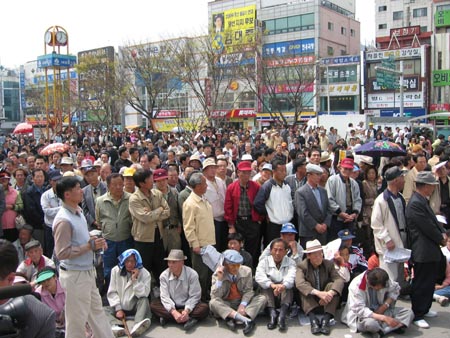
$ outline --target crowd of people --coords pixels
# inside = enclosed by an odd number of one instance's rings
[[[450,216],[449,158],[450,145],[442,134],[434,140],[428,135],[404,129],[360,124],[354,127],[351,122],[341,136],[336,129],[279,126],[256,131],[231,128],[218,129],[210,127],[193,134],[155,132],[151,130],[115,131],[110,136],[93,131],[58,134],[52,141],[63,145],[46,157],[40,153],[49,144],[48,140],[16,135],[1,136],[0,201],[1,228],[0,253],[0,288],[16,284],[31,284],[33,295],[23,297],[33,315],[20,326],[24,337],[110,337],[126,335],[137,337],[149,330],[152,318],[164,326],[170,321],[180,324],[187,332],[211,314],[233,331],[241,326],[246,336],[256,330],[255,318],[264,312],[268,316],[267,329],[288,330],[288,319],[301,312],[309,319],[311,334],[329,335],[335,322],[340,319],[353,332],[369,332],[375,335],[403,331],[412,323],[423,329],[429,328],[428,318],[438,315],[430,309],[434,300],[444,307],[450,299],[450,234],[447,220]],[[375,140],[395,143],[405,150],[403,156],[370,156],[357,154],[361,144]],[[395,306],[399,296],[411,302],[411,308]],[[0,300],[0,314],[14,300]],[[128,328],[128,316],[134,316],[134,324]]]

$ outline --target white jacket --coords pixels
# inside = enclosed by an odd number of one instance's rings
[[[286,289],[291,289],[294,285],[296,273],[296,266],[295,261],[291,258],[287,256],[284,257],[281,263],[280,269],[277,268],[272,256],[267,256],[259,262],[256,270],[255,279],[258,284],[264,289],[268,289],[272,283],[285,285]]]
[[[109,288],[107,294],[107,298],[110,305],[112,307],[117,311],[121,310],[130,311],[134,310],[139,298],[148,297],[149,293],[150,293],[151,277],[150,273],[145,268],[141,268],[137,281],[132,281],[130,276],[121,276],[119,266],[115,266],[111,272],[111,278]]]

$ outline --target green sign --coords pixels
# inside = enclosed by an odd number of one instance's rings
[[[437,11],[435,14],[435,26],[437,27],[441,27],[450,26],[450,10],[440,10],[442,11]]]
[[[450,70],[435,70],[434,72],[433,70],[432,84],[434,87],[443,86],[450,86]]]

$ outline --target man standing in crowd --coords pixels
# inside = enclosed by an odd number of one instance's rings
[[[122,176],[116,172],[107,177],[106,182],[108,188],[108,192],[98,198],[95,207],[95,219],[102,232],[102,236],[106,239],[107,248],[104,252],[103,260],[105,284],[108,288],[111,270],[117,263],[117,257],[123,252],[133,247],[133,239],[131,235],[132,221],[129,209],[129,200],[131,195],[123,190],[124,180]]]
[[[139,190],[132,194],[129,200],[129,208],[133,223],[131,232],[135,242],[135,249],[140,253],[143,260],[143,266],[155,276],[159,276],[164,269],[163,263],[164,258],[163,231],[163,221],[170,217],[170,209],[163,195],[160,191],[153,189],[153,175],[151,171],[137,170],[132,177]]]
[[[298,226],[299,230],[300,244],[304,247],[306,246],[306,242],[318,239],[322,245],[326,244],[327,231],[331,217],[329,209],[329,204],[327,192],[324,188],[320,187],[319,183],[323,170],[320,166],[309,163],[306,167],[307,183],[298,189],[295,194],[295,209],[298,215]]]
[[[247,161],[241,161],[238,165],[238,179],[229,185],[226,192],[225,203],[224,207],[225,213],[224,217],[228,223],[231,233],[235,231],[241,234],[244,239],[244,249],[251,254],[255,266],[260,254],[261,230],[261,223],[262,219],[260,215],[254,210],[253,206],[255,198],[260,188],[256,182],[250,180],[251,164]]]
[[[34,169],[32,173],[32,179],[33,183],[28,187],[23,195],[24,209],[23,213],[25,219],[28,224],[32,225],[34,230],[33,235],[45,248],[44,223],[44,213],[42,209],[41,202],[41,197],[44,192],[46,188],[44,184],[46,179],[45,173],[43,169]]]
[[[333,214],[330,227],[327,233],[327,240],[328,242],[338,238],[338,232],[344,229],[348,229],[353,232],[356,228],[356,221],[361,210],[362,206],[362,201],[358,184],[354,179],[350,177],[354,167],[354,161],[350,158],[344,158],[340,163],[339,174],[329,177],[326,186],[330,207]]]
[[[405,178],[405,182],[403,192],[403,196],[405,199],[406,203],[408,203],[413,193],[416,189],[415,178],[417,177],[418,173],[424,171],[426,167],[427,163],[426,157],[422,152],[413,156],[413,161],[415,164],[413,168],[406,174]]]
[[[267,222],[264,237],[264,246],[266,246],[274,239],[278,237],[282,226],[285,222],[290,222],[293,217],[294,210],[291,193],[291,189],[285,181],[286,173],[286,165],[278,160],[272,162],[273,177],[269,181],[265,182],[256,195],[254,203],[254,207],[257,212],[262,215],[267,215]]]
[[[438,314],[434,311],[430,310],[433,299],[433,295],[442,255],[440,245],[445,245],[446,236],[445,231],[438,222],[434,213],[429,204],[429,199],[435,188],[439,183],[431,172],[422,171],[417,174],[415,180],[416,190],[411,197],[406,209],[406,219],[412,252],[411,257],[414,264],[414,276],[412,284],[412,293],[411,297],[412,309],[414,313],[414,324],[422,328],[429,328],[429,324],[425,321],[424,317],[434,317]]]
[[[168,321],[172,320],[183,325],[184,330],[187,331],[191,329],[196,325],[198,321],[207,317],[209,313],[209,309],[206,303],[200,302],[201,294],[201,289],[197,272],[184,264],[186,257],[181,250],[172,249],[166,259],[168,267],[160,276],[160,298],[151,303],[151,309],[155,316],[159,317],[161,326],[165,326]]]
[[[44,249],[45,256],[51,258],[53,254],[54,246],[54,240],[52,231],[53,221],[61,206],[63,202],[56,196],[56,187],[57,183],[62,177],[59,171],[52,171],[49,175],[49,180],[51,188],[44,192],[41,197],[41,206],[44,214],[45,230],[45,243],[46,245]]]
[[[181,231],[181,219],[178,204],[178,191],[174,188],[168,186],[168,174],[166,169],[160,169],[156,169],[153,174],[156,188],[158,190],[162,193],[170,209],[170,217],[163,221],[164,227],[164,234],[163,239],[165,252],[169,252],[173,249],[181,249],[181,239],[180,235]]]
[[[107,247],[104,238],[90,238],[86,220],[79,205],[82,201],[83,193],[78,179],[74,177],[65,177],[58,182],[56,190],[58,197],[63,201],[63,205],[54,220],[53,229],[55,240],[55,254],[60,262],[60,282],[66,293],[65,318],[67,337],[80,338],[85,338],[85,324],[87,321],[96,338],[113,338],[114,336],[105,314],[95,280],[95,269],[93,263],[93,252]]]
[[[407,227],[405,213],[405,209],[406,203],[401,193],[405,182],[404,176],[405,172],[395,166],[386,170],[384,177],[388,183],[387,187],[382,194],[378,195],[374,202],[371,219],[371,226],[373,232],[375,247],[379,259],[380,267],[386,271],[390,279],[402,285],[405,279],[404,274],[404,263],[388,262],[384,261],[384,255],[386,251],[398,248],[404,248],[407,243]]]
[[[107,190],[107,186],[102,182],[100,182],[97,170],[94,166],[85,165],[82,167],[84,170],[84,177],[88,184],[87,186],[83,188],[83,198],[82,205],[83,211],[89,226],[89,230],[99,229],[100,227],[96,221],[95,214],[95,207],[97,198],[105,194]]]
[[[207,301],[209,297],[209,292],[211,280],[211,273],[209,269],[203,262],[201,256],[201,249],[206,246],[216,244],[213,211],[209,202],[204,198],[207,188],[206,178],[201,173],[193,173],[190,178],[189,182],[192,192],[183,204],[183,226],[186,238],[191,249],[191,256],[192,266],[199,275],[200,284],[202,289],[202,300]]]
[[[219,252],[221,252],[225,250],[227,246],[228,224],[224,219],[225,210],[224,212],[224,207],[226,188],[225,182],[216,176],[217,165],[214,158],[208,158],[203,161],[203,174],[206,179],[207,185],[208,186],[204,196],[211,205],[213,213],[215,229],[216,247]]]

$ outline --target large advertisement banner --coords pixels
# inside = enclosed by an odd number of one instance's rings
[[[276,57],[282,57],[295,55],[308,54],[314,54],[315,50],[315,38],[307,38],[309,39],[304,39],[288,41],[266,44],[263,47],[263,57],[267,58]]]
[[[242,7],[228,10],[218,13],[213,13],[211,18],[212,22],[211,31],[212,43],[212,47],[216,54],[225,54],[242,51],[243,47],[247,45],[254,45],[256,37],[256,5]]]

